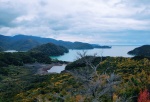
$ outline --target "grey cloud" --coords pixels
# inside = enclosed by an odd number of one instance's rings
[[[26,0],[22,1],[16,0],[7,0],[5,3],[5,0],[1,0],[0,3],[0,33],[4,33],[8,35],[20,33],[35,35],[48,37],[69,39],[74,40],[73,38],[80,38],[81,41],[86,35],[86,41],[97,42],[118,42],[116,43],[123,42],[130,42],[139,30],[150,32],[150,13],[149,9],[150,2],[147,0],[109,0],[88,0],[90,1],[84,0],[43,0]],[[136,38],[137,42],[143,35],[139,34]],[[149,37],[147,34],[142,32],[144,36]],[[128,38],[130,40],[124,40]],[[94,40],[91,39],[96,39]]]
[[[13,12],[12,9],[6,9],[0,8],[0,24],[1,28],[3,26],[15,26],[13,24],[13,20],[17,18],[19,14],[17,12]]]
[[[24,14],[26,13],[20,10],[21,8],[19,7],[24,5],[19,5],[21,6],[13,4],[9,2],[4,2],[2,1],[4,0],[0,1],[0,27],[4,27],[2,26],[8,27],[12,27],[16,26],[15,22],[13,22],[15,19],[23,14]]]
[[[47,2],[42,0],[39,2],[41,6],[46,6],[47,4]]]
[[[146,6],[150,4],[149,0],[122,0],[125,2],[129,5],[135,6],[138,7],[142,5],[145,5]]]

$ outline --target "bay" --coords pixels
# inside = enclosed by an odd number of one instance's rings
[[[94,55],[96,52],[97,56],[104,56],[119,57],[132,57],[132,56],[127,54],[128,52],[128,51],[132,50],[137,47],[140,47],[138,46],[133,46],[129,45],[131,46],[125,45],[127,46],[112,46],[112,48],[108,49],[101,49],[97,48],[93,49],[85,50],[84,51],[87,51],[87,54],[90,55]],[[69,50],[69,53],[67,53],[61,56],[51,56],[52,59],[57,59],[63,61],[67,61],[72,62],[76,60],[78,58],[78,54],[76,53],[83,53],[83,51],[83,50]]]

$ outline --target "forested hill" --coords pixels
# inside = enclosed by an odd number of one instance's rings
[[[29,52],[33,52],[42,53],[49,56],[57,56],[65,54],[63,53],[68,53],[69,52],[68,49],[62,46],[58,46],[52,43],[46,43],[48,44],[44,44],[36,47],[30,50],[29,51]]]
[[[143,45],[143,46],[136,48],[133,50],[128,52],[128,54],[132,55],[141,56],[150,57],[150,45]]]
[[[63,46],[69,49],[91,49],[95,48],[95,45],[87,43],[79,42],[71,42],[67,41],[57,40],[50,38],[43,38],[34,36],[20,35],[12,36],[14,37],[8,36],[0,35],[0,47],[4,50],[9,50],[11,49],[21,51],[26,51],[31,49],[39,45],[45,44],[48,43],[53,43],[57,45]],[[102,46],[97,45],[96,48],[106,48],[107,46],[104,47]]]
[[[49,43],[48,44],[44,44],[30,50],[26,52],[17,52],[13,53],[1,52],[0,55],[0,67],[5,67],[10,65],[21,66],[28,63],[32,63],[36,62],[40,63],[44,63],[48,64],[52,62],[51,60],[52,59],[48,57],[51,56],[56,56],[63,55],[63,54],[68,52],[68,49],[64,47],[55,45],[56,44]]]

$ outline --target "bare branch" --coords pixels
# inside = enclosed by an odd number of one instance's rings
[[[111,98],[112,96],[112,92],[113,92],[112,90],[114,85],[118,85],[121,81],[120,82],[120,77],[114,74],[115,73],[110,74],[110,77],[107,73],[106,75],[106,72],[108,69],[107,67],[106,71],[105,70],[104,74],[99,74],[98,75],[97,70],[100,64],[100,62],[96,65],[93,64],[93,63],[95,59],[97,54],[94,54],[94,56],[87,56],[87,52],[85,51],[82,52],[84,53],[79,53],[79,52],[77,53],[80,58],[80,60],[84,62],[86,66],[75,70],[73,70],[67,71],[73,75],[76,80],[80,83],[82,83],[83,88],[81,92],[80,90],[80,94],[83,93],[83,95],[87,97],[91,97],[93,102],[97,102],[101,101],[98,99],[105,94],[110,92],[111,94]],[[101,53],[101,60],[102,62],[102,57],[103,51]]]

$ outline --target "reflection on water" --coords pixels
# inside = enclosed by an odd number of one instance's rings
[[[119,56],[126,57],[132,57],[132,56],[127,54],[128,51],[132,50],[137,47],[139,46],[112,46],[112,48],[110,49],[94,49],[86,50],[88,55],[94,55],[92,54],[97,53],[97,56],[102,56],[100,55],[105,56],[110,56],[115,57]],[[78,56],[77,53],[77,52],[81,52],[82,54],[83,50],[69,50],[69,53],[67,53],[61,56],[54,56],[50,58],[61,60],[64,61],[71,61],[71,62],[76,60]]]
[[[7,50],[3,52],[9,52],[13,53],[14,52],[19,52],[15,50]]]
[[[53,66],[49,71],[48,69],[48,73],[61,73],[61,71],[65,70],[66,65],[64,64],[61,66]]]

